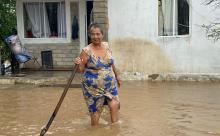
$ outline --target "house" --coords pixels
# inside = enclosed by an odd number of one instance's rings
[[[23,45],[31,54],[38,58],[38,62],[42,62],[43,67],[48,68],[71,68],[73,65],[73,58],[79,55],[81,50],[88,42],[87,32],[87,28],[92,21],[99,23],[103,27],[104,31],[106,31],[107,5],[107,1],[105,0],[90,1],[82,0],[17,0],[16,2],[17,24],[18,34],[21,41]],[[29,65],[25,67],[35,67],[35,65]]]
[[[201,2],[189,0],[100,0],[95,0],[91,1],[87,0],[17,0],[17,22],[19,35],[24,46],[36,54],[41,61],[44,61],[44,53],[49,53],[54,67],[68,67],[72,66],[72,59],[77,56],[82,48],[88,43],[87,28],[90,22],[94,21],[99,23],[105,29],[105,39],[109,42],[115,58],[117,67],[124,72],[137,72],[149,74],[156,73],[165,73],[169,72],[180,73],[220,73],[220,59],[219,54],[220,50],[220,46],[219,42],[214,42],[208,39],[206,35],[206,31],[200,26],[203,24],[208,24],[214,21],[220,14],[219,10],[213,10],[213,6],[208,6]],[[40,32],[34,30],[39,30]]]

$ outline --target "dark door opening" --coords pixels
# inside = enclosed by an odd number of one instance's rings
[[[87,14],[87,28],[89,28],[89,25],[94,21],[93,14],[93,1],[88,1],[86,2],[86,6],[87,12],[86,10]],[[91,42],[90,38],[88,34],[89,34],[89,31],[87,31],[88,35],[87,33],[88,44],[92,43]]]
[[[41,54],[42,64],[42,68],[45,69],[53,69],[53,62],[52,51],[42,51]]]

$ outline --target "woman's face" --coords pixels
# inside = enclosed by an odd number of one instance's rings
[[[103,37],[103,35],[100,29],[101,28],[91,28],[90,30],[90,34],[91,42],[95,45],[100,45],[102,41]]]

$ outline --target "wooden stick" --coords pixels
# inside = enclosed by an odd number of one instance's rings
[[[73,79],[76,73],[79,66],[80,65],[75,65],[74,67],[71,75],[66,86],[65,87],[61,97],[60,98],[58,103],[57,104],[55,109],[48,122],[46,126],[42,127],[41,131],[40,136],[44,136],[44,135],[48,130],[54,119],[64,99],[68,90],[69,89]]]

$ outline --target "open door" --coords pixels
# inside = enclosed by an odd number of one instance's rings
[[[86,29],[87,31],[90,24],[94,21],[93,14],[93,1],[87,1],[86,4],[86,11],[87,15],[86,20],[87,27],[86,25]],[[90,44],[91,43],[90,38],[88,34],[88,30],[87,32],[87,44]]]
[[[79,0],[78,3],[79,3],[78,5],[79,9],[78,7],[79,15],[79,35],[80,47],[80,51],[81,51],[83,47],[84,47],[90,43],[90,41],[87,30],[88,30],[89,25],[93,22],[93,1],[91,0]]]

